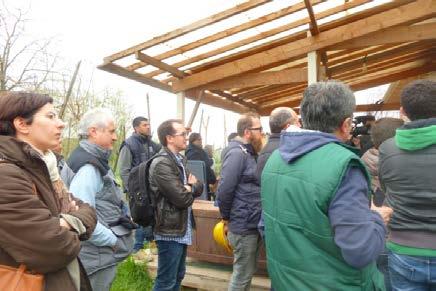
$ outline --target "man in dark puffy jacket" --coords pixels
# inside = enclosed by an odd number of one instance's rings
[[[436,286],[436,183],[435,175],[436,169],[436,82],[429,80],[417,80],[405,87],[401,95],[401,112],[411,120],[396,131],[395,137],[384,142],[380,147],[379,176],[382,189],[385,190],[387,204],[392,207],[394,211],[389,225],[390,235],[386,246],[390,250],[388,263],[392,286],[392,290],[435,290]]]
[[[187,246],[192,244],[192,230],[195,225],[192,210],[194,198],[200,196],[203,190],[203,184],[186,171],[186,158],[179,153],[186,149],[187,131],[180,120],[172,119],[164,122],[158,127],[158,134],[159,140],[163,147],[153,161],[150,167],[150,185],[153,192],[156,205],[154,232],[158,248],[158,269],[155,284],[153,290],[180,290],[180,286],[185,274],[185,265]]]
[[[202,136],[198,133],[191,133],[189,137],[189,145],[186,151],[186,158],[189,160],[193,160],[202,161],[205,163],[206,171],[206,183],[208,192],[209,194],[209,185],[216,183],[216,177],[214,172],[212,168],[213,160],[209,156],[207,152],[203,149],[202,144]]]
[[[259,182],[256,175],[256,158],[262,147],[262,127],[258,115],[250,113],[241,116],[238,122],[237,127],[238,136],[231,141],[224,156],[221,173],[221,177],[216,194],[221,215],[228,226],[228,239],[233,249],[234,261],[232,278],[229,286],[229,290],[245,290],[249,289],[252,277],[255,272],[260,242],[260,237],[257,228],[261,213],[260,192]]]
[[[153,156],[160,150],[161,146],[151,140],[150,128],[150,124],[148,119],[139,115],[138,117],[134,118],[132,122],[132,126],[134,130],[134,133],[122,143],[118,163],[118,168],[123,184],[123,189],[126,194],[128,191],[127,187],[129,175],[133,167],[138,166],[141,162],[145,162]],[[145,241],[149,241],[153,240],[152,229],[151,227],[139,227],[135,232],[135,236],[134,253],[142,249]]]

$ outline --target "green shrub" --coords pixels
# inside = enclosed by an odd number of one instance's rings
[[[131,256],[123,262],[118,265],[116,277],[111,287],[111,291],[129,291],[133,290],[138,291],[147,291],[152,290],[153,284],[153,280],[149,276],[147,271],[147,267],[145,263],[136,263]]]

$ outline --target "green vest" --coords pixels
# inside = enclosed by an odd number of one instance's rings
[[[346,263],[342,256],[339,248],[334,241],[334,234],[329,221],[328,212],[329,206],[349,165],[361,167],[366,174],[369,184],[369,177],[364,166],[356,155],[345,147],[335,143],[329,143],[303,156],[289,164],[283,160],[277,150],[270,157],[263,171],[261,185],[262,206],[264,214],[268,271],[273,283],[274,289],[279,291],[296,290],[385,290],[382,274],[377,269],[374,262],[360,270],[352,267]]]

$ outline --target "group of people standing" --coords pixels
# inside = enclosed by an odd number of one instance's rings
[[[248,290],[256,267],[259,245],[262,237],[265,241],[268,271],[274,290],[436,290],[436,187],[433,177],[436,166],[436,81],[418,80],[408,85],[402,92],[400,114],[408,122],[395,118],[383,118],[375,122],[370,134],[374,145],[360,158],[360,150],[348,145],[353,129],[352,120],[356,105],[355,97],[349,87],[339,82],[331,81],[312,84],[305,90],[300,108],[301,124],[291,108],[277,108],[270,115],[271,137],[262,151],[257,146],[261,129],[258,115],[246,114],[239,119],[237,136],[226,149],[217,194],[217,199],[221,215],[228,229],[227,236],[234,255],[233,272],[228,290]]]
[[[291,108],[281,107],[272,111],[269,121],[271,136],[263,147],[263,129],[258,115],[254,113],[243,114],[237,122],[237,134],[222,153],[222,167],[215,195],[229,243],[233,250],[234,261],[229,290],[249,290],[256,267],[260,244],[265,241],[268,271],[273,290],[436,290],[436,181],[433,177],[436,170],[436,81],[420,80],[412,83],[403,90],[401,97],[401,114],[407,122],[392,118],[384,118],[376,121],[370,133],[374,146],[360,158],[357,150],[348,145],[356,102],[352,91],[344,84],[333,81],[314,83],[305,90],[300,110],[301,120]],[[217,179],[212,169],[212,160],[202,148],[201,136],[189,133],[181,120],[171,119],[160,124],[157,131],[160,145],[151,140],[149,119],[141,117],[133,119],[134,134],[122,143],[118,166],[124,188],[120,188],[108,163],[116,138],[115,121],[110,112],[104,109],[94,109],[84,114],[79,126],[80,143],[66,161],[57,159],[53,152],[60,146],[63,123],[56,115],[52,97],[32,93],[7,92],[0,95],[0,175],[2,179],[0,190],[0,265],[16,268],[23,264],[30,271],[44,276],[44,290],[109,290],[115,276],[116,266],[130,254],[142,248],[145,241],[155,240],[158,248],[158,267],[154,290],[179,290],[185,274],[187,247],[192,244],[195,221],[191,205],[203,192],[203,188],[215,183]],[[140,228],[132,221],[124,194],[129,192],[127,180],[132,169],[151,158],[149,181],[155,207],[155,222],[153,227]],[[201,181],[189,172],[184,151],[190,159],[204,160],[206,168],[206,181]]]

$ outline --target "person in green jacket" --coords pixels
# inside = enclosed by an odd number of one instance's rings
[[[388,259],[389,271],[393,290],[436,290],[436,181],[435,177],[436,169],[436,82],[429,80],[417,80],[405,87],[401,94],[401,111],[410,121],[396,131],[395,137],[384,142],[380,147],[379,175],[381,186],[385,191],[387,204],[395,210],[389,225],[390,234],[387,247],[390,251]]]
[[[375,207],[371,210],[369,201],[370,179],[365,167],[357,155],[355,149],[344,144],[349,138],[352,125],[352,116],[355,109],[355,98],[348,86],[336,81],[314,83],[305,90],[300,112],[304,129],[292,125],[282,134],[279,149],[273,152],[262,173],[261,184],[262,207],[265,221],[265,236],[268,270],[274,290],[385,290],[383,276],[376,268],[375,261],[384,248],[386,229],[384,224],[389,218],[392,211],[389,207]]]

